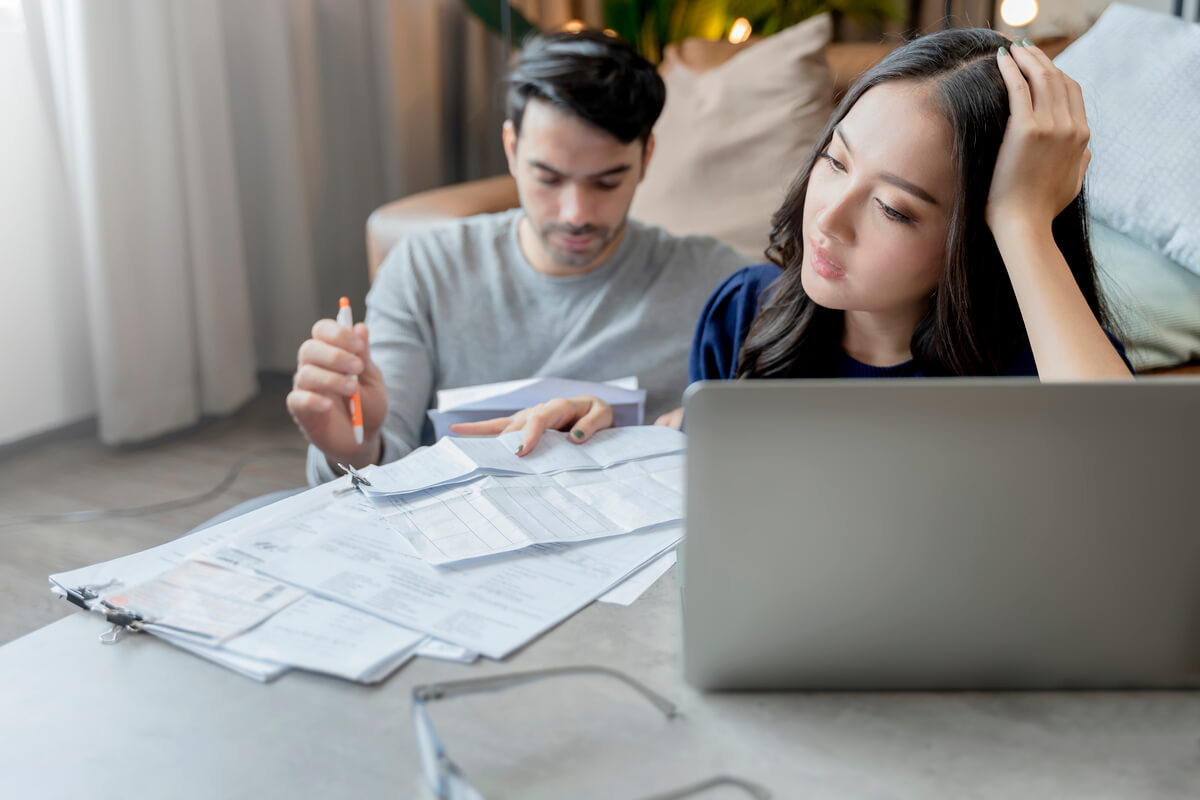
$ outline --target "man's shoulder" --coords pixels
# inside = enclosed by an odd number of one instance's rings
[[[691,270],[708,270],[722,278],[751,260],[725,243],[711,236],[700,234],[676,235],[659,226],[629,219],[630,230],[638,240],[639,248],[654,254],[653,260],[663,265],[686,267]]]
[[[381,264],[378,278],[394,279],[432,271],[435,275],[458,269],[470,268],[481,263],[489,254],[493,260],[502,258],[507,250],[505,245],[519,219],[520,209],[513,209],[504,212],[430,221],[406,233],[389,252]]]

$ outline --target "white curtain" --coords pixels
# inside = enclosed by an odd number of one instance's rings
[[[255,394],[258,370],[292,371],[298,346],[316,318],[333,315],[340,295],[349,295],[360,315],[368,281],[362,228],[371,209],[391,199],[445,183],[496,174],[504,169],[498,133],[503,116],[498,80],[503,68],[500,42],[452,0],[24,0],[34,64],[64,167],[83,272],[100,436],[108,444],[140,441],[191,425],[204,415],[229,413]]]

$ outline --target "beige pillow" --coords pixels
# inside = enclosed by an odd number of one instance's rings
[[[636,195],[630,213],[634,218],[661,226],[676,234],[702,233],[719,238],[754,260],[760,260],[768,241],[771,217],[831,113],[833,84],[825,53],[832,29],[829,14],[821,14],[745,48],[720,65],[699,73],[677,61],[662,71],[668,89],[664,110],[654,129],[656,148],[645,178]]]

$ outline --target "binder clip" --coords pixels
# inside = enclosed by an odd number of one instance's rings
[[[369,479],[351,465],[345,464],[339,462],[335,465],[346,474],[350,476],[353,489],[358,489],[362,486],[366,486],[370,487],[372,485]]]
[[[142,616],[113,605],[102,599],[94,610],[102,614],[107,622],[113,626],[99,636],[99,641],[103,644],[109,645],[118,643],[126,631],[140,632],[146,620]]]

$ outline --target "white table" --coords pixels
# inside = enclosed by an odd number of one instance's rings
[[[424,797],[410,719],[410,689],[418,683],[554,665],[593,663],[624,669],[681,706],[685,717],[669,722],[621,684],[590,677],[562,678],[496,694],[442,701],[429,708],[449,753],[489,798],[634,797],[726,772],[759,781],[781,798],[989,797],[1200,798],[1200,692],[877,694],[700,694],[682,684],[678,663],[678,591],[674,570],[631,608],[594,604],[502,664],[484,662],[470,667],[426,660],[413,662],[380,686],[367,687],[297,672],[263,686],[148,637],[130,636],[116,646],[101,646],[95,637],[107,627],[99,618],[79,613],[0,648],[0,796],[7,798],[231,798]],[[705,800],[746,796],[731,789],[702,795]]]

